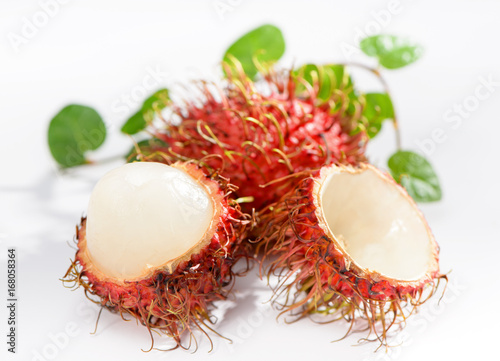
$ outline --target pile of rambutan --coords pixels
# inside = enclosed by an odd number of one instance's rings
[[[170,101],[156,107],[157,119],[147,125],[151,140],[137,144],[129,159],[130,163],[105,175],[96,186],[91,196],[87,215],[76,229],[77,254],[64,279],[68,283],[83,287],[88,297],[105,308],[135,318],[149,329],[163,332],[173,338],[178,346],[190,348],[193,330],[211,331],[213,301],[227,298],[235,275],[234,266],[239,259],[260,261],[261,273],[277,279],[273,300],[276,307],[298,319],[317,313],[350,322],[346,335],[355,330],[355,320],[362,320],[369,333],[385,345],[389,329],[402,321],[436,291],[440,279],[447,278],[438,270],[439,249],[425,220],[406,190],[389,175],[367,163],[365,149],[370,137],[367,127],[367,98],[355,88],[347,67],[342,65],[308,66],[293,70],[281,70],[255,56],[252,63],[259,71],[257,80],[252,79],[243,62],[229,54],[223,64],[225,78],[219,85],[201,81],[195,85],[199,95],[182,103]]]

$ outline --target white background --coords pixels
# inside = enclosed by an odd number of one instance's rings
[[[240,0],[170,1],[164,0],[122,1],[72,0],[51,9],[49,15],[43,15],[42,1],[0,1],[0,261],[0,298],[6,300],[6,249],[18,247],[18,353],[14,358],[6,352],[7,315],[5,301],[0,302],[0,358],[23,360],[101,360],[218,359],[321,359],[356,360],[489,359],[497,353],[497,329],[500,321],[498,256],[500,249],[498,158],[500,83],[500,2],[490,1],[328,1],[260,1]],[[451,271],[449,290],[438,307],[437,297],[424,306],[395,341],[403,345],[374,354],[376,343],[357,346],[358,334],[333,344],[348,328],[344,323],[321,325],[305,320],[289,326],[264,302],[270,295],[265,283],[258,280],[255,270],[236,283],[233,301],[222,304],[217,330],[233,339],[233,344],[214,336],[214,351],[208,355],[209,344],[203,339],[195,356],[185,351],[142,353],[151,345],[147,331],[133,322],[124,322],[116,315],[103,311],[97,333],[92,335],[98,309],[86,300],[82,290],[68,291],[60,282],[74,254],[71,244],[75,226],[85,210],[89,194],[98,177],[122,162],[118,160],[59,174],[47,148],[47,129],[50,118],[69,102],[95,106],[107,123],[109,136],[104,146],[90,157],[97,161],[126,153],[132,141],[119,134],[119,127],[140,102],[128,106],[130,113],[122,112],[122,97],[140,94],[143,81],[156,68],[159,87],[202,77],[216,79],[220,72],[218,65],[227,46],[246,31],[264,23],[272,23],[283,29],[287,44],[283,65],[313,62],[357,61],[374,64],[358,52],[345,52],[357,44],[360,34],[391,33],[409,37],[423,45],[426,53],[417,63],[399,71],[385,71],[400,119],[404,147],[421,152],[426,151],[442,182],[444,197],[441,202],[421,206],[441,246],[441,267],[444,272]],[[393,130],[389,124],[368,151],[371,161],[381,167],[394,149]],[[156,337],[156,347],[167,347],[172,344],[164,337]],[[26,22],[37,22],[36,29],[26,33]],[[438,142],[428,140],[433,133],[443,133]],[[489,89],[479,86],[488,79],[494,83]],[[457,106],[465,109],[461,116],[456,113]]]

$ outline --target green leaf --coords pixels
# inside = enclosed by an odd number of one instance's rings
[[[329,79],[325,76],[324,67],[320,65],[312,64],[307,64],[302,66],[298,69],[294,71],[294,76],[301,78],[313,87],[317,84],[319,89],[317,94],[318,98],[324,100],[328,99],[328,98],[331,93],[330,89],[331,85]],[[307,91],[306,87],[303,83],[299,81],[296,89],[297,95]]]
[[[320,101],[325,102],[330,100],[334,100],[335,106],[339,108],[345,106],[345,98],[339,94],[347,95],[349,102],[347,110],[348,114],[352,114],[356,111],[354,103],[359,103],[358,94],[354,87],[352,79],[344,65],[332,64],[321,65],[313,64],[306,64],[292,72],[295,77],[296,87],[296,93],[298,96],[307,95],[308,91],[303,82],[305,81],[318,90],[317,96]]]
[[[142,109],[143,111],[152,110],[156,110],[156,109],[160,110],[164,109],[167,105],[170,98],[169,97],[169,93],[168,89],[164,88],[158,90],[143,102]]]
[[[438,178],[430,163],[422,156],[413,152],[407,151],[398,151],[389,158],[388,165],[395,180],[403,186],[414,200],[418,202],[431,202],[440,200],[442,197],[442,193]]]
[[[279,60],[284,53],[285,49],[285,42],[281,30],[272,25],[263,25],[251,31],[244,35],[236,41],[229,47],[224,56],[222,61],[234,69],[233,57],[240,62],[243,69],[247,76],[253,79],[259,71],[254,63],[254,56],[261,64],[266,64],[273,63]]]
[[[329,100],[336,89],[341,89],[348,85],[353,84],[349,76],[347,84],[344,84],[344,66],[335,64],[320,65],[312,64],[307,64],[294,71],[294,75],[301,78],[313,87],[317,85],[318,89],[317,97],[323,101]],[[307,91],[305,85],[301,82],[297,82],[297,86],[296,90],[297,94],[301,94]]]
[[[422,47],[416,44],[414,44],[405,39],[390,35],[376,35],[363,39],[360,43],[360,48],[366,55],[378,58],[380,65],[388,69],[395,69],[403,67],[412,63],[419,59],[423,51]]]
[[[135,134],[144,129],[147,125],[147,123],[144,117],[142,110],[140,110],[130,117],[122,127],[121,130],[123,133],[128,134],[130,135]]]
[[[347,74],[347,72],[344,65],[332,64],[324,65],[325,71],[331,81],[333,89],[338,89],[351,88],[353,84],[351,76]]]
[[[65,107],[51,120],[48,131],[48,142],[51,153],[53,157],[61,166],[65,168],[88,163],[85,154],[88,151],[97,149],[104,141],[106,137],[106,127],[100,115],[93,109],[86,106],[73,104]]]
[[[376,136],[381,129],[383,121],[387,119],[394,119],[394,110],[391,98],[387,93],[367,93],[365,96],[365,106],[363,110],[363,115],[365,122],[366,131],[369,137],[372,138]]]
[[[168,103],[169,99],[169,94],[168,89],[163,88],[157,91],[145,100],[140,110],[130,117],[121,128],[122,132],[130,135],[135,134],[144,129],[153,119],[156,112],[160,111],[166,107]]]

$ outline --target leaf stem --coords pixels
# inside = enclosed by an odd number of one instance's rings
[[[114,155],[116,156],[112,156],[97,160],[94,160],[86,159],[85,163],[80,164],[71,166],[69,167],[60,167],[59,170],[63,172],[67,171],[69,169],[79,168],[82,167],[100,165],[113,162],[118,160],[121,159],[125,159],[123,155]]]

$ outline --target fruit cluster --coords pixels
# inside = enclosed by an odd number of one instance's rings
[[[97,184],[91,197],[88,215],[77,228],[77,254],[65,277],[65,282],[82,287],[93,301],[113,311],[133,316],[150,330],[155,329],[170,335],[180,347],[190,348],[194,329],[211,330],[210,311],[215,300],[226,299],[235,275],[233,267],[240,259],[257,260],[263,273],[278,277],[274,300],[284,311],[299,318],[316,313],[351,322],[346,334],[352,331],[355,320],[364,319],[370,334],[384,345],[390,330],[436,291],[440,280],[447,277],[439,272],[439,248],[426,222],[408,193],[387,174],[368,164],[364,149],[374,130],[365,125],[381,114],[368,111],[370,98],[357,91],[345,67],[303,67],[297,70],[280,70],[259,63],[260,79],[253,81],[237,60],[230,57],[224,68],[226,78],[220,85],[200,81],[196,86],[198,95],[180,104],[167,99],[166,104],[155,106],[159,120],[147,123],[152,140],[138,144],[128,158],[130,163],[109,173]]]

